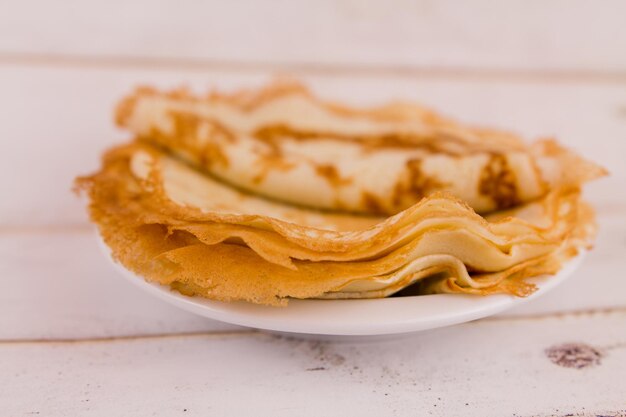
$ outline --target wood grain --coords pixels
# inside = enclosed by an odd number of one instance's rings
[[[598,416],[626,416],[626,297],[625,263],[626,237],[626,39],[623,28],[626,3],[618,0],[472,1],[395,0],[387,3],[351,0],[223,2],[131,1],[45,3],[32,0],[4,0],[0,6],[0,154],[0,370],[0,414],[13,416],[206,415],[353,415]],[[468,122],[506,128],[532,138],[550,135],[610,169],[612,176],[588,187],[588,197],[598,208],[601,228],[596,248],[570,280],[542,298],[492,318],[394,339],[342,342],[291,339],[206,320],[178,310],[139,291],[114,272],[98,248],[81,201],[70,192],[73,177],[96,169],[101,151],[129,136],[115,129],[110,118],[115,101],[140,82],[167,88],[186,84],[199,92],[213,86],[228,89],[263,83],[279,71],[305,78],[321,95],[363,106],[398,98],[416,100]]]
[[[598,317],[574,317],[521,322],[482,321],[380,342],[334,342],[294,339],[258,333],[219,336],[203,335],[118,341],[47,344],[0,344],[0,366],[9,378],[0,378],[0,407],[6,415],[39,414],[49,416],[84,415],[129,415],[238,416],[247,414],[279,416],[336,416],[355,413],[362,416],[403,415],[557,416],[570,415],[574,413],[617,416],[624,412],[625,389],[618,376],[626,374],[626,313],[621,312]],[[569,368],[553,363],[544,351],[549,348],[559,349],[565,342],[588,347],[599,353],[598,361],[581,368]],[[40,400],[32,400],[35,392]]]
[[[86,2],[75,0],[63,2],[63,6],[34,0],[4,0],[0,17],[0,53],[53,54],[88,56],[166,58],[222,62],[288,65],[371,67],[391,69],[424,68],[482,69],[574,71],[607,74],[626,72],[626,39],[623,35],[623,17],[626,13],[626,4],[618,0],[548,0],[537,2],[518,0],[503,2],[485,0],[459,1],[401,0],[378,2],[351,0],[222,2],[208,1],[183,4],[175,0]]]

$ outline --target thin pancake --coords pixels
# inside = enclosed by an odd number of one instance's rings
[[[552,270],[566,249],[574,248],[573,233],[592,221],[579,218],[578,192],[574,189],[555,191],[541,201],[517,210],[527,219],[511,217],[495,222],[488,222],[451,196],[437,195],[424,200],[414,207],[388,219],[327,213],[286,205],[246,194],[199,173],[156,149],[145,145],[135,144],[111,151],[105,158],[103,171],[80,182],[90,190],[92,216],[115,257],[128,267],[152,280],[167,284],[181,291],[223,300],[241,299],[268,304],[281,304],[286,297],[337,297],[344,298],[385,296],[426,278],[430,284],[423,291],[502,292],[524,295],[532,291],[532,286],[518,278],[521,273],[531,276]]]
[[[144,88],[137,91],[121,103],[118,109],[118,123],[149,143],[159,145],[233,185],[267,197],[305,206],[380,215],[391,215],[408,208],[426,196],[443,190],[465,201],[479,213],[508,208],[540,198],[554,188],[575,186],[604,174],[604,170],[547,139],[529,146],[513,135],[496,131],[465,126],[411,104],[394,104],[367,110],[355,109],[322,101],[300,85],[278,83],[257,91],[242,92],[233,96],[215,94],[202,98],[181,91],[166,93]]]

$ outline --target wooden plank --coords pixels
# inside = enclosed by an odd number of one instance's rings
[[[0,366],[4,376],[0,381],[0,407],[5,415],[138,415],[239,416],[243,415],[300,416],[462,415],[499,416],[624,416],[626,392],[622,376],[626,374],[626,312],[608,314],[516,321],[485,321],[417,334],[409,337],[365,342],[336,342],[294,339],[263,334],[155,338],[104,342],[40,343],[0,343]]]
[[[8,156],[0,167],[0,189],[7,198],[0,199],[0,225],[5,227],[86,224],[86,218],[82,203],[70,193],[73,177],[96,170],[100,153],[108,147],[123,140],[128,135],[115,129],[112,122],[112,109],[117,100],[138,84],[145,83],[167,88],[186,84],[201,92],[212,86],[228,89],[260,84],[270,77],[264,72],[188,71],[171,69],[75,67],[0,65],[0,110],[5,117],[0,125],[0,135],[3,139],[3,154]],[[626,152],[626,119],[624,109],[626,105],[626,84],[609,84],[538,81],[497,81],[445,78],[430,79],[359,76],[317,75],[303,76],[322,96],[344,100],[356,104],[373,104],[396,98],[416,100],[441,110],[445,113],[478,124],[505,127],[531,138],[555,134],[560,140],[588,157],[605,165],[613,174],[610,178],[593,184],[589,187],[592,200],[609,211],[626,205],[626,193],[618,192],[626,181],[626,167],[623,163]]]
[[[0,235],[0,286],[4,289],[0,293],[0,339],[58,339],[115,337],[133,335],[237,330],[241,328],[206,319],[184,312],[150,296],[126,281],[113,270],[98,248],[94,233],[79,233],[62,234],[40,234]]]
[[[142,292],[126,281],[113,270],[96,244],[95,233],[89,229],[80,229],[74,232],[0,233],[0,286],[7,290],[0,292],[0,340],[33,339],[63,339],[126,336],[130,335],[235,330],[240,328],[200,318],[178,310]],[[563,311],[604,309],[614,307],[625,307],[626,282],[623,278],[623,244],[626,240],[626,225],[621,214],[601,217],[602,226],[596,249],[590,253],[580,269],[566,282],[541,298],[504,313],[500,317],[518,317],[550,314]]]
[[[3,2],[0,20],[0,53],[119,57],[123,58],[154,57],[221,62],[240,62],[344,66],[368,66],[390,68],[433,68],[535,70],[612,73],[626,71],[626,38],[623,33],[623,17],[626,13],[626,4],[618,0],[595,2],[588,0],[547,0],[542,2],[473,0],[460,3],[454,0],[428,1],[367,2],[348,0],[233,2],[210,1],[182,4],[174,0],[89,3],[73,0],[59,5],[31,0],[11,0]]]

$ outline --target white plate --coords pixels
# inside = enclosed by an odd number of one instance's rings
[[[350,300],[290,300],[287,308],[271,307],[242,302],[227,303],[196,297],[185,296],[162,285],[148,282],[119,264],[111,261],[119,272],[133,283],[149,293],[187,311],[209,318],[233,324],[277,332],[340,336],[369,336],[407,333],[447,326],[486,317],[541,296],[564,281],[579,265],[585,253],[571,260],[554,276],[537,278],[533,280],[539,287],[535,293],[525,298],[503,295],[480,296],[456,294],[444,294],[376,299]],[[100,240],[101,244],[110,260],[108,247]]]

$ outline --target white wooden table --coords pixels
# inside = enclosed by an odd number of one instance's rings
[[[372,3],[355,1],[182,3],[175,1],[64,2],[62,6],[32,1],[3,1],[0,10],[0,416],[153,416],[325,415],[626,416],[626,58],[625,3],[616,1],[468,2],[407,1]],[[555,291],[538,300],[498,316],[448,328],[374,342],[336,342],[290,339],[195,317],[149,297],[117,276],[99,251],[81,201],[69,192],[73,176],[95,170],[101,150],[127,137],[112,126],[111,113],[115,101],[139,82],[169,87],[185,83],[200,90],[213,86],[228,88],[260,83],[281,70],[303,77],[322,95],[365,105],[392,97],[414,99],[464,120],[509,128],[529,137],[551,135],[611,170],[612,176],[589,186],[587,195],[597,206],[601,228],[596,247],[573,277]]]

